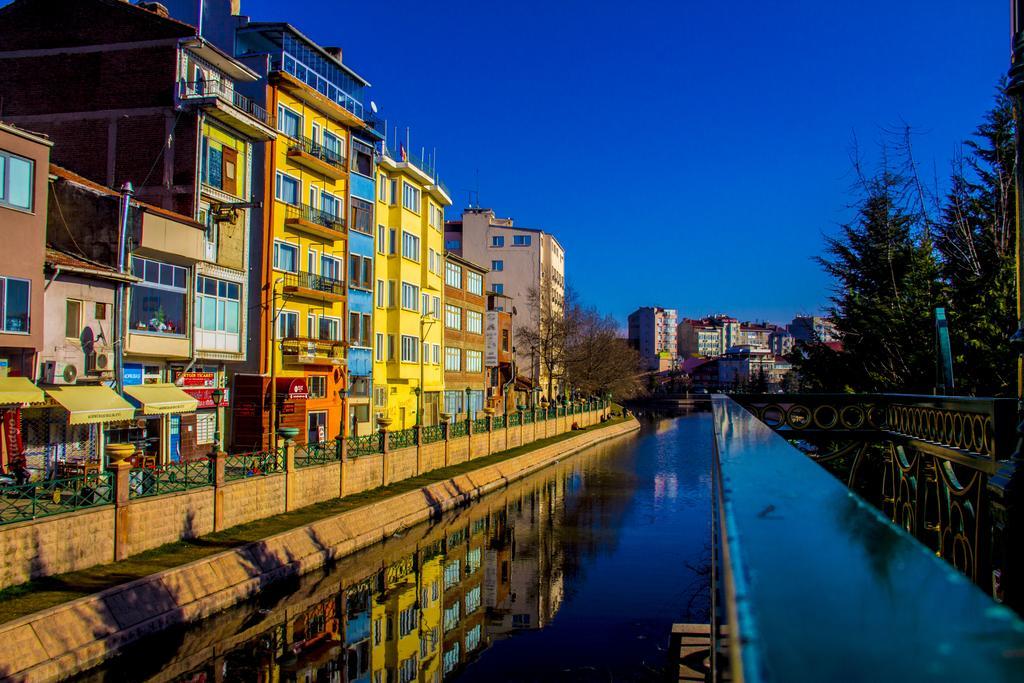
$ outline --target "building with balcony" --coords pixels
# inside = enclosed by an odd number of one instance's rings
[[[498,308],[516,312],[515,327],[520,330],[536,328],[540,321],[563,315],[565,306],[565,252],[555,236],[542,230],[516,226],[512,218],[498,218],[491,208],[467,208],[460,219],[447,222],[445,226],[445,249],[489,268],[486,285],[488,290],[507,298],[498,303]],[[547,394],[558,395],[564,390],[555,382],[550,383],[536,350],[528,348],[526,344],[517,344],[517,373],[525,376]]]
[[[817,342],[826,343],[841,341],[840,337],[832,320],[821,316],[799,315],[793,319],[788,328],[790,333],[795,341],[807,343]]]
[[[405,429],[417,424],[436,424],[442,411],[443,374],[444,210],[452,203],[447,191],[437,178],[435,170],[427,160],[410,157],[404,149],[388,150],[386,145],[377,169],[376,234],[374,309],[374,412],[392,419],[392,429]]]
[[[677,329],[676,320],[677,314],[675,310],[658,307],[641,307],[628,316],[628,340],[630,345],[639,352],[644,369],[652,371],[662,371],[672,369],[677,354]]]
[[[678,354],[681,359],[696,357],[715,357],[723,355],[731,347],[741,343],[742,326],[737,319],[724,315],[717,315],[698,319],[685,319],[677,326],[677,336]]]
[[[257,182],[262,189],[262,233],[252,242],[252,271],[260,273],[250,289],[259,323],[250,330],[250,367],[265,379],[254,401],[273,412],[260,430],[246,429],[249,435],[262,431],[261,444],[285,421],[300,428],[299,443],[318,442],[351,432],[354,421],[368,426],[368,380],[352,385],[353,364],[364,380],[370,370],[368,350],[353,355],[346,349],[367,349],[371,332],[369,303],[372,278],[372,211],[366,211],[373,198],[372,148],[361,141],[376,134],[371,123],[364,120],[363,95],[368,83],[341,61],[341,50],[318,46],[289,24],[252,22],[235,16],[238,26],[234,39],[235,56],[259,74],[259,83],[248,86],[247,93],[274,116],[278,137],[266,145],[258,162]],[[271,376],[285,382],[289,388],[268,398]],[[362,393],[356,403],[365,407],[350,412],[347,398]],[[304,385],[307,394],[299,397],[293,389]],[[237,446],[255,446],[259,444],[236,441]]]
[[[186,232],[199,238],[198,253],[190,253],[186,263],[166,263],[166,267],[188,267],[196,285],[189,300],[189,343],[179,340],[171,354],[161,355],[168,340],[141,339],[150,321],[132,320],[139,352],[146,357],[178,359],[187,346],[187,374],[167,376],[162,369],[162,380],[183,384],[200,402],[198,432],[202,443],[213,443],[218,423],[224,432],[223,407],[214,406],[209,397],[247,357],[248,266],[254,202],[262,200],[262,188],[253,179],[253,160],[258,147],[277,136],[266,108],[241,93],[243,86],[257,81],[258,74],[203,37],[195,26],[170,17],[165,6],[158,3],[131,4],[114,0],[84,0],[69,6],[61,22],[53,23],[53,5],[37,0],[19,0],[0,11],[0,88],[5,94],[5,110],[17,121],[32,122],[51,136],[60,152],[53,160],[80,177],[108,188],[120,188],[124,182],[134,183],[136,196],[145,203],[194,220],[200,228]],[[116,74],[116,87],[95,83],[83,88],[83,74]],[[184,316],[156,324],[183,338]],[[138,260],[139,267],[162,268],[160,261]]]
[[[460,419],[475,418],[485,405],[487,375],[484,363],[486,302],[484,284],[486,269],[448,251],[445,256],[444,319],[443,349],[444,367],[444,411]]]

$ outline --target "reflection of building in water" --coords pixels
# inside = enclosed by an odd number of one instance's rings
[[[244,628],[210,660],[190,672],[180,680],[254,681],[270,683],[440,683],[473,662],[493,641],[517,630],[540,628],[550,622],[562,602],[564,559],[556,530],[568,482],[570,492],[578,483],[568,469],[552,480],[521,488],[522,495],[510,495],[487,508],[471,510],[448,524],[438,524],[416,539],[409,538],[402,550],[388,552],[389,563],[374,571],[366,560],[363,571],[347,571],[344,590],[316,584],[309,593],[293,594],[268,614],[250,615],[253,626]]]

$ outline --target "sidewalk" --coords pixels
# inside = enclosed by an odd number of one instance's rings
[[[239,526],[195,539],[168,544],[115,563],[100,565],[83,570],[39,579],[0,591],[0,624],[132,581],[287,531],[345,512],[393,498],[405,493],[513,458],[580,435],[601,430],[624,422],[628,419],[620,416],[582,430],[567,432],[495,454],[435,470],[370,491],[335,499]]]

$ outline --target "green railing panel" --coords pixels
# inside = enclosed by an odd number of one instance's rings
[[[0,490],[0,524],[6,524],[64,513],[114,503],[114,479],[110,473],[102,472],[74,477],[44,480],[24,484],[3,486]]]
[[[394,450],[416,446],[416,429],[407,429],[403,430],[387,431],[389,450]]]
[[[129,498],[134,499],[207,487],[213,485],[213,465],[207,457],[195,460],[168,464],[158,467],[147,467],[132,468],[129,475]]]
[[[444,429],[443,425],[429,425],[421,428],[421,440],[422,444],[429,444],[444,440]]]
[[[513,426],[519,426],[521,423],[521,418],[519,412],[508,415],[508,426],[512,427]]]
[[[496,415],[492,417],[492,429],[496,430],[505,428],[506,424],[506,416],[502,415]]]
[[[283,447],[269,451],[262,451],[253,453],[228,455],[225,459],[225,480],[235,480],[255,476],[261,476],[280,473],[284,472],[285,459]]]
[[[367,435],[357,436],[352,436],[348,438],[348,457],[354,457],[379,453],[382,451],[381,444],[381,436],[379,432],[375,432]]]
[[[487,431],[487,422],[486,418],[480,418],[473,420],[473,429],[474,433],[482,433]]]
[[[449,431],[450,437],[454,438],[466,436],[468,433],[468,423],[464,420],[456,420],[450,424]]]
[[[534,421],[533,410],[528,410],[522,414],[522,424],[530,424]]]
[[[300,468],[337,462],[339,458],[339,445],[337,440],[332,440],[312,444],[298,445],[295,452],[294,460],[296,468]]]

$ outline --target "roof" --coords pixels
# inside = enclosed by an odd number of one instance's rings
[[[252,30],[257,31],[277,30],[290,32],[308,44],[323,57],[337,66],[364,86],[372,86],[369,82],[317,43],[306,36],[292,25],[286,22],[250,22],[237,30],[242,31]]]
[[[49,140],[48,135],[27,130],[11,124],[0,121],[0,130],[36,143],[50,147],[54,145],[53,141]]]
[[[50,173],[56,176],[83,186],[105,196],[120,198],[120,193],[110,188],[93,181],[69,170],[51,163],[50,168]],[[133,198],[133,203],[144,211],[160,215],[173,220],[187,224],[200,229],[205,229],[202,225],[192,218]]]
[[[84,257],[74,255],[47,245],[45,255],[45,265],[51,268],[98,277],[98,278],[130,282],[139,281],[139,278],[126,273],[122,274],[113,268],[90,260]]]

